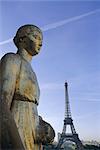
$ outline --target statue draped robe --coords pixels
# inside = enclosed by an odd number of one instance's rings
[[[36,76],[31,67],[30,63],[18,54],[11,53],[7,53],[1,60],[0,65],[0,93],[1,101],[5,101],[7,104],[8,109],[10,110],[16,124],[17,129],[21,139],[23,145],[25,150],[39,150],[39,144],[35,144],[38,142],[36,142],[38,138],[38,134],[39,118],[37,110],[37,106],[39,102],[39,98],[40,92]],[[14,130],[13,133],[14,135]]]

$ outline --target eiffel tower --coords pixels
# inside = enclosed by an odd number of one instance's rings
[[[71,141],[75,143],[76,145],[76,149],[79,150],[84,150],[82,143],[80,140],[78,135],[75,130],[73,122],[71,115],[70,107],[68,95],[68,85],[66,81],[65,84],[65,115],[63,129],[61,135],[60,133],[60,138],[58,142],[57,149],[61,149],[61,146],[67,141]],[[72,133],[66,133],[66,131],[68,124],[70,126],[71,132]]]

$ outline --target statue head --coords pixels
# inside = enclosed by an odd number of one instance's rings
[[[18,50],[22,50],[25,49],[29,54],[33,56],[34,55],[38,54],[42,45],[42,41],[43,37],[42,32],[37,26],[33,25],[32,25],[28,24],[30,25],[25,25],[20,27],[17,32],[13,40],[18,49]]]

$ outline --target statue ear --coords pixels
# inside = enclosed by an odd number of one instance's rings
[[[26,41],[26,37],[28,36],[24,36],[19,38],[19,42],[25,42]]]
[[[23,40],[23,38],[21,36],[19,39],[19,42],[22,42]]]
[[[22,39],[15,36],[13,40],[16,46],[19,47],[19,43],[22,42]]]
[[[13,39],[13,40],[16,45],[16,35]]]
[[[14,42],[17,47],[18,45],[18,41],[16,35],[13,39],[13,43]]]

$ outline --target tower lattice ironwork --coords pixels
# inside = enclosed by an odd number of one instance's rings
[[[81,140],[79,138],[78,134],[76,133],[72,118],[71,113],[69,101],[68,92],[68,85],[66,81],[65,83],[65,115],[63,129],[58,142],[57,148],[60,149],[63,144],[67,141],[71,141],[75,143],[76,145],[77,150],[83,150],[83,146]],[[67,133],[66,131],[68,124],[70,126],[71,132],[72,133]]]

